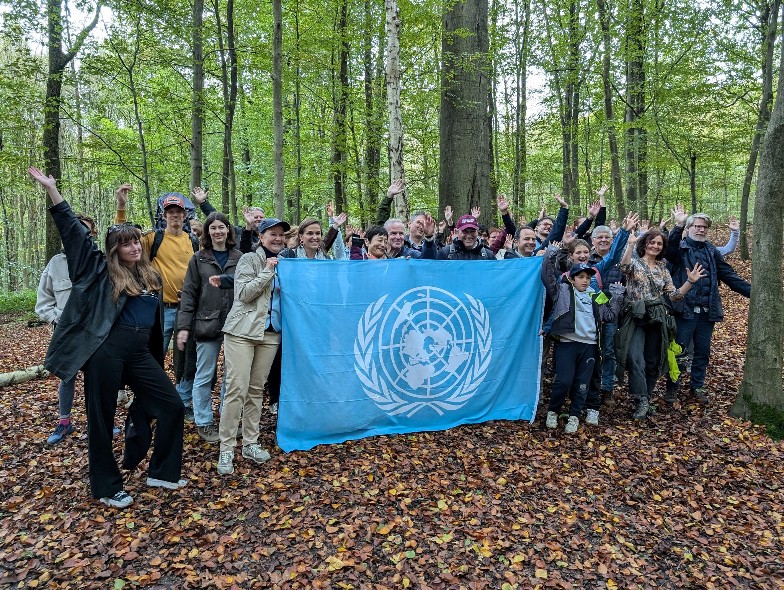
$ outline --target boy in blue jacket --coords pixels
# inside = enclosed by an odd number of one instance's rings
[[[559,248],[551,245],[547,250],[541,276],[547,295],[553,301],[553,309],[543,329],[555,339],[554,360],[554,377],[546,422],[547,428],[556,428],[558,415],[569,392],[572,399],[565,431],[569,434],[575,433],[579,425],[579,418],[584,410],[595,363],[600,361],[599,342],[602,323],[615,321],[622,302],[622,298],[625,288],[619,283],[610,284],[610,300],[600,291],[596,292],[588,286],[596,270],[587,263],[577,263],[562,277],[556,270],[556,258]],[[598,410],[589,410],[586,423],[598,425]]]

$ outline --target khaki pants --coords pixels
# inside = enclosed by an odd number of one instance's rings
[[[234,451],[240,418],[242,415],[242,443],[246,445],[258,443],[259,425],[263,400],[263,389],[280,343],[281,333],[265,332],[263,341],[256,341],[227,334],[224,337],[224,348],[226,391],[221,414],[219,429],[221,451]]]

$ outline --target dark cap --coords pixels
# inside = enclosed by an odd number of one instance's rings
[[[472,215],[467,214],[460,217],[456,225],[457,230],[462,230],[468,228],[478,229],[479,227],[476,218]]]
[[[163,201],[162,207],[164,211],[168,208],[174,206],[180,207],[184,212],[186,209],[184,199],[177,193],[171,193],[165,197]]]
[[[280,220],[276,218],[266,218],[258,224],[258,233],[261,234],[272,227],[280,225],[286,232],[290,230],[290,226],[287,222]]]
[[[584,263],[575,263],[571,268],[569,272],[569,276],[573,277],[582,272],[586,272],[591,275],[593,275],[596,273],[596,269],[588,264]]]

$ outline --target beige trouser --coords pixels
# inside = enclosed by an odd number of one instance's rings
[[[236,446],[236,437],[240,419],[242,415],[242,433],[243,445],[257,444],[263,399],[263,390],[281,340],[281,333],[265,332],[263,341],[257,341],[226,334],[224,338],[224,349],[226,389],[220,420],[219,430],[221,451],[233,451]]]

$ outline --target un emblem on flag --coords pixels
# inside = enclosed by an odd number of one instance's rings
[[[355,370],[365,393],[381,409],[391,415],[406,414],[410,417],[424,408],[429,408],[441,415],[446,411],[459,409],[472,397],[486,376],[492,356],[491,349],[492,337],[489,314],[482,302],[463,292],[463,299],[441,288],[428,286],[408,290],[388,305],[386,294],[368,306],[357,326],[357,337],[354,344]]]

